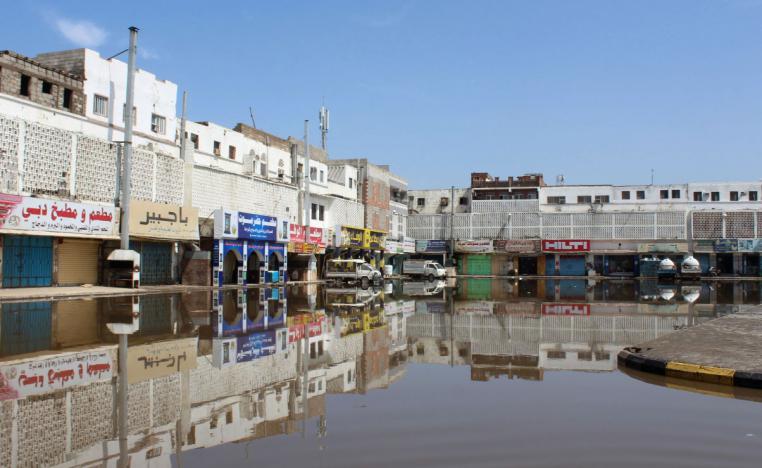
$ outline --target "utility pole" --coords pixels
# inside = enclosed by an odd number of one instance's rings
[[[323,105],[320,109],[319,116],[320,121],[321,137],[321,144],[323,151],[327,151],[327,134],[329,130],[329,112],[327,108]]]
[[[309,129],[309,120],[304,120],[304,140],[305,168],[305,191],[304,202],[306,214],[306,235],[309,239],[309,232],[311,216],[310,181],[311,183],[310,162],[310,155],[308,135]]]
[[[138,28],[133,26],[129,28],[130,33],[128,66],[127,71],[127,88],[126,93],[125,116],[124,145],[124,162],[123,160],[124,173],[121,180],[122,186],[122,198],[121,239],[120,248],[123,250],[129,250],[129,215],[131,191],[131,162],[133,150],[132,145],[133,130],[134,84],[134,79],[136,64],[137,40]]]

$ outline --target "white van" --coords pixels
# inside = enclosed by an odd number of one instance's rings
[[[417,276],[426,278],[430,281],[436,278],[444,278],[446,275],[446,271],[444,267],[435,261],[427,260],[406,260],[403,264],[403,274],[413,276]]]

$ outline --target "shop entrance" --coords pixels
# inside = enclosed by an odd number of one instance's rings
[[[238,284],[238,267],[243,263],[239,253],[233,250],[230,250],[225,254],[223,262],[223,284]]]
[[[538,275],[538,264],[537,257],[519,257],[518,262],[518,271],[519,275]]]
[[[730,275],[734,274],[733,261],[733,253],[718,253],[716,257],[716,263],[719,274],[724,275]]]
[[[251,251],[248,257],[247,262],[247,284],[258,284],[262,282],[261,275],[261,265],[263,258],[259,252],[255,251]]]

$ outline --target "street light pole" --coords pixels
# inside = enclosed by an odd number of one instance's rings
[[[131,161],[133,152],[132,141],[133,136],[134,100],[134,83],[136,64],[137,40],[138,28],[133,26],[129,28],[130,33],[128,66],[127,71],[127,79],[126,100],[124,114],[125,123],[124,138],[123,167],[123,175],[121,179],[121,186],[122,198],[121,203],[122,209],[120,247],[123,250],[129,250],[129,215],[131,191]]]

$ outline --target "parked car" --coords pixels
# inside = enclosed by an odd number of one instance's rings
[[[359,259],[350,259],[346,260],[340,259],[332,259],[327,262],[325,278],[330,279],[349,282],[359,283],[366,287],[371,284],[376,284],[380,282],[382,278],[381,273],[372,266],[363,260]]]
[[[403,262],[403,274],[411,276],[416,276],[423,277],[432,282],[435,278],[444,278],[446,275],[446,271],[444,267],[435,261],[427,260],[408,260]]]

